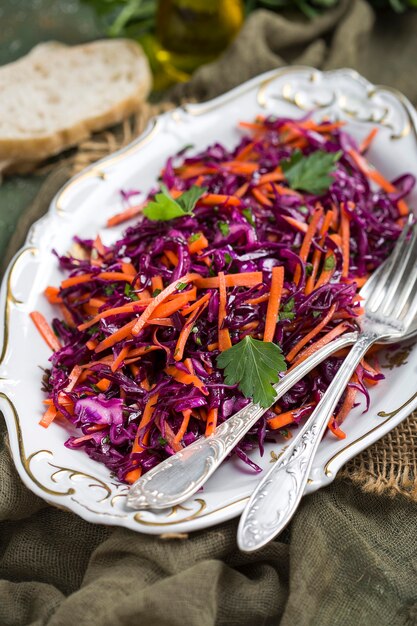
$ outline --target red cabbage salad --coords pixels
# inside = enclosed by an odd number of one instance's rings
[[[409,212],[405,199],[416,181],[409,173],[390,182],[368,162],[365,155],[376,134],[376,128],[358,145],[339,122],[288,119],[268,116],[239,124],[241,139],[231,151],[218,142],[190,157],[190,146],[167,160],[157,185],[142,204],[134,204],[135,191],[122,192],[124,210],[109,220],[108,227],[132,220],[119,241],[107,247],[98,236],[95,240],[76,238],[78,254],[57,255],[60,268],[68,274],[59,287],[49,286],[44,293],[57,312],[50,326],[43,315],[35,310],[30,316],[53,352],[43,379],[45,411],[40,423],[45,428],[54,421],[78,434],[67,439],[66,447],[83,449],[91,458],[104,464],[121,481],[132,483],[142,474],[201,436],[209,436],[217,426],[253,400],[269,409],[233,452],[256,471],[261,470],[247,455],[253,448],[263,453],[265,441],[292,437],[292,428],[312,412],[347,354],[342,351],[323,362],[274,404],[273,384],[289,369],[341,334],[354,330],[362,310],[359,290],[369,276],[389,256]],[[369,388],[383,378],[373,352],[358,367],[327,426],[334,437],[345,438],[342,423],[362,393],[369,407]]]

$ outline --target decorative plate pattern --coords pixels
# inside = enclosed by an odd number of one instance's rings
[[[202,492],[182,505],[163,511],[132,511],[125,506],[127,487],[114,481],[106,468],[90,459],[83,452],[63,447],[69,433],[56,423],[45,431],[38,423],[42,410],[43,395],[40,390],[41,368],[47,366],[49,351],[28,317],[30,311],[37,309],[50,318],[54,312],[41,293],[48,284],[57,284],[62,277],[51,254],[53,248],[63,253],[71,247],[73,235],[81,233],[86,237],[99,232],[106,243],[116,239],[121,230],[104,228],[107,217],[119,210],[119,189],[139,186],[145,195],[156,179],[166,158],[191,142],[197,150],[218,139],[232,147],[240,137],[236,123],[242,118],[250,119],[261,112],[299,118],[313,108],[315,118],[346,119],[348,131],[358,138],[364,137],[375,124],[381,127],[369,153],[370,160],[390,179],[407,170],[417,175],[417,114],[405,97],[391,89],[374,86],[350,69],[323,73],[310,68],[296,67],[269,72],[208,103],[187,106],[166,113],[153,121],[142,136],[126,148],[98,162],[68,182],[56,196],[47,215],[31,227],[26,243],[10,264],[1,289],[0,305],[2,345],[0,355],[0,407],[6,418],[13,457],[22,480],[34,492],[55,506],[73,511],[90,522],[118,525],[146,533],[186,532],[211,526],[240,514],[258,478],[236,459],[229,460],[212,476]],[[417,347],[411,346],[388,350],[382,360],[387,379],[371,391],[371,410],[363,415],[363,407],[356,408],[345,423],[346,440],[338,440],[327,434],[320,445],[306,490],[310,492],[331,482],[344,463],[392,429],[417,406],[417,396],[413,382],[417,369]],[[253,452],[253,459],[265,468],[279,456],[282,444],[268,444],[263,458]],[[416,206],[417,194],[414,190],[410,202]]]

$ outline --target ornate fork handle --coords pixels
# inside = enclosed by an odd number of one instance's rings
[[[260,482],[252,495],[241,517],[238,530],[238,545],[242,551],[252,551],[260,548],[281,532],[293,515],[303,494],[313,460],[329,419],[352,374],[368,349],[378,339],[375,334],[361,333],[320,402],[297,436]]]
[[[146,508],[161,509],[174,506],[188,499],[203,485],[243,437],[267,410],[251,403],[216,428],[215,433],[209,438],[202,437],[148,472],[131,486],[127,500],[128,506],[137,509]],[[276,400],[283,395],[312,369],[334,352],[355,342],[357,338],[357,333],[348,333],[332,342],[285,375],[274,387],[277,393]]]

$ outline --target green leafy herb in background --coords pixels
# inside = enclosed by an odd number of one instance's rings
[[[247,335],[243,340],[220,354],[217,358],[217,366],[224,370],[226,384],[231,385],[238,384],[239,388],[245,396],[260,404],[263,408],[267,408],[273,404],[276,394],[272,386],[279,378],[279,373],[286,370],[286,364],[280,347],[275,343],[256,340]]]
[[[176,199],[172,197],[168,189],[165,185],[161,184],[161,192],[156,194],[153,200],[149,202],[143,210],[144,215],[149,219],[153,221],[166,221],[186,215],[191,215],[196,204],[199,198],[205,193],[206,189],[199,187],[193,185],[190,189],[184,192]]]
[[[330,175],[335,169],[335,164],[341,156],[342,152],[331,153],[320,150],[318,150],[307,156],[304,156],[301,151],[297,150],[291,155],[290,159],[282,162],[281,166],[287,180],[292,189],[301,190],[315,194],[321,194],[328,190],[334,179]]]
[[[158,0],[83,0],[85,4],[89,4],[104,22],[108,35],[114,37],[125,36],[133,38],[137,38],[149,33],[154,33]],[[293,9],[302,13],[310,19],[337,5],[340,0],[244,0],[244,6],[246,15],[259,8],[267,9],[278,12],[288,9]],[[376,9],[389,8],[399,13],[404,11],[408,8],[417,8],[417,0],[368,0]]]

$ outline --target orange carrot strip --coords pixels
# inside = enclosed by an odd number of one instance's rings
[[[281,414],[276,417],[267,420],[268,425],[271,429],[276,430],[284,427],[294,422],[294,409]]]
[[[251,175],[259,169],[259,164],[254,162],[234,161],[225,162],[221,163],[223,167],[232,173],[239,175]]]
[[[269,199],[269,198],[262,193],[258,188],[253,188],[252,190],[252,194],[254,197],[261,205],[266,206],[273,206],[273,204]]]
[[[94,350],[96,346],[97,346],[99,342],[97,340],[93,340],[91,339],[86,342],[86,347],[90,350]]]
[[[345,433],[337,426],[335,421],[333,417],[331,417],[327,425],[329,429],[334,435],[340,439],[342,439],[346,438],[346,433]]]
[[[58,304],[62,303],[62,298],[58,295],[59,293],[59,288],[51,286],[47,286],[44,292],[44,293],[46,297],[51,304]]]
[[[368,149],[379,130],[377,127],[374,127],[361,143],[359,147],[359,152],[362,154]]]
[[[194,281],[200,277],[200,275],[196,273],[189,273],[169,285],[158,295],[150,302],[145,310],[135,323],[133,330],[133,335],[136,336],[140,333],[142,329],[155,310],[166,298],[177,290],[177,286],[183,284],[187,284]]]
[[[163,286],[163,281],[161,276],[155,276],[151,278],[151,281],[152,291],[158,290],[162,291],[164,287]]]
[[[134,266],[130,263],[122,263],[122,271],[123,273],[131,276],[134,277],[137,275],[137,272]]]
[[[348,385],[346,392],[345,398],[339,411],[335,419],[337,424],[341,424],[347,416],[352,409],[355,402],[357,391],[354,387],[349,387]],[[354,375],[350,381],[354,382],[358,381],[356,375]]]
[[[284,278],[284,270],[283,266],[275,266],[272,270],[271,287],[265,322],[265,327],[263,341],[266,342],[272,342],[274,337],[282,294]]]
[[[333,275],[335,271],[336,267],[336,259],[334,254],[332,250],[328,250],[325,255],[324,264],[333,257],[332,267],[328,269],[323,268],[321,272],[320,276],[315,285],[313,289],[317,289],[322,286],[328,283]]]
[[[30,313],[30,317],[38,330],[42,337],[50,348],[55,352],[61,349],[61,345],[45,318],[39,311],[34,311]]]
[[[57,415],[57,410],[53,404],[51,404],[45,412],[39,422],[39,424],[45,428],[46,428],[50,425]]]
[[[200,390],[204,395],[208,395],[208,392],[203,382],[193,373],[186,373],[185,371],[181,370],[175,366],[168,366],[165,368],[165,372],[177,381],[181,383],[186,385],[191,384]]]
[[[322,319],[320,323],[316,326],[297,343],[291,350],[286,357],[287,361],[289,362],[293,361],[295,357],[306,344],[317,335],[321,332],[321,331],[327,324],[332,318],[336,308],[335,303],[329,310],[326,316]]]
[[[209,244],[207,239],[206,238],[203,233],[198,233],[199,237],[196,239],[188,243],[188,247],[189,251],[191,254],[199,252],[208,247]]]
[[[247,272],[245,273],[225,275],[225,283],[226,287],[234,287],[238,286],[247,287],[252,287],[262,283],[262,272]],[[209,289],[219,287],[219,276],[216,277],[204,278],[200,276],[194,282],[197,288]]]
[[[276,168],[276,170],[274,171],[260,176],[258,181],[258,185],[261,186],[267,183],[275,182],[279,181],[283,181],[285,178],[282,172],[281,168]]]
[[[217,408],[213,408],[209,410],[206,423],[205,436],[207,437],[213,434],[217,424],[218,414],[218,410]]]
[[[307,278],[305,290],[305,293],[308,294],[312,292],[314,288],[314,284],[318,273],[320,259],[322,254],[320,250],[316,249],[313,254],[312,263],[313,267],[311,275]],[[325,237],[333,220],[334,212],[333,208],[332,210],[326,212],[320,232],[321,237],[320,242],[321,247],[324,243]]]
[[[227,298],[225,277],[224,272],[219,272],[218,276],[219,280],[219,301],[218,324],[218,339],[219,347],[220,351],[224,351],[230,348],[232,344],[231,343],[230,336],[229,332],[227,328],[222,328],[223,322],[226,316],[226,306]]]
[[[302,222],[300,222],[294,218],[287,216],[282,216],[285,221],[292,226],[301,232],[306,233],[308,229],[308,225]]]
[[[72,315],[68,308],[64,305],[60,303],[59,307],[65,322],[69,326],[73,328],[76,326]]]
[[[213,351],[217,349],[218,349],[218,344],[217,342],[213,342],[215,343],[208,344],[207,349],[208,347],[208,351]]]
[[[188,410],[186,410],[182,411],[183,415],[183,419],[180,427],[177,433],[174,438],[174,442],[178,444],[180,443],[187,429],[190,419],[192,412],[189,408]]]
[[[96,346],[95,351],[97,353],[104,351],[106,349],[111,347],[120,341],[132,335],[132,332],[137,321],[138,320],[134,319],[123,326],[114,333],[107,337]]]
[[[249,183],[247,182],[240,187],[238,189],[235,193],[235,197],[242,198],[245,194],[247,191],[249,187]]]
[[[121,364],[125,359],[129,351],[129,346],[126,346],[122,348],[122,349],[111,365],[111,368],[112,372],[116,372],[119,367]]]
[[[342,275],[343,277],[347,277],[349,272],[350,252],[350,222],[349,217],[345,210],[344,210],[342,206],[341,219],[341,227],[342,249],[343,260]]]
[[[252,305],[254,305],[262,303],[267,301],[270,299],[270,295],[271,294],[267,293],[260,296],[253,298],[247,300],[246,303]]]
[[[111,384],[111,381],[105,378],[101,378],[96,384],[99,390],[104,392],[107,391]]]
[[[301,260],[304,262],[306,262],[311,246],[314,234],[315,234],[318,224],[323,214],[323,208],[319,206],[315,211],[309,224],[303,241],[301,247],[299,255]],[[297,283],[299,282],[301,275],[301,269],[299,265],[297,265],[294,275],[294,282]]]
[[[207,175],[217,173],[218,169],[213,167],[209,167],[205,165],[200,165],[196,164],[194,165],[186,166],[178,168],[177,171],[180,177],[184,180],[196,177],[202,175]]]
[[[291,369],[297,365],[302,362],[312,354],[322,347],[327,344],[338,336],[344,333],[348,328],[345,322],[342,322],[317,341],[308,347],[303,350],[298,356],[295,362],[292,364]]]
[[[144,309],[151,301],[151,299],[148,300],[131,302],[121,306],[108,309],[97,314],[90,320],[78,326],[78,330],[82,331],[94,325],[102,319],[116,315],[128,313],[133,313],[138,312]]]
[[[165,254],[172,265],[175,267],[178,265],[178,255],[172,251],[170,250],[164,250]]]
[[[273,189],[280,195],[289,195],[296,196],[301,198],[302,196],[301,194],[294,190],[290,189],[287,187],[281,185],[273,184]]]
[[[132,206],[121,212],[114,215],[107,220],[107,227],[112,227],[125,222],[140,214],[148,202],[148,200],[139,204]]]
[[[133,280],[132,276],[130,276],[121,272],[103,272],[95,275],[91,274],[83,274],[71,277],[62,281],[61,288],[64,289],[95,280],[99,279],[113,281],[125,281],[131,283]]]
[[[176,345],[174,353],[174,361],[181,361],[185,347],[186,343],[194,325],[194,323],[205,309],[207,306],[208,302],[205,302],[200,308],[196,310],[190,315],[182,329],[179,335]]]
[[[369,178],[374,182],[379,185],[382,189],[388,193],[393,193],[397,191],[394,185],[385,178],[378,170],[370,168],[365,158],[357,152],[351,148],[347,151],[352,159],[365,176]],[[403,216],[408,215],[410,211],[408,206],[405,201],[401,199],[397,203],[400,215]]]
[[[196,289],[194,288],[190,290],[183,293],[178,294],[173,300],[169,300],[168,302],[160,304],[154,311],[151,318],[161,317],[163,318],[171,316],[172,314],[182,308],[186,304],[196,298]]]
[[[236,206],[240,206],[241,202],[237,197],[219,194],[207,194],[199,201],[203,204],[209,206],[214,206],[218,204]]]
[[[209,292],[197,300],[192,304],[182,309],[181,313],[183,316],[187,316],[188,314],[192,312],[210,299],[212,294]]]
[[[249,142],[245,147],[241,149],[235,157],[236,162],[237,161],[243,161],[248,158],[248,157],[252,151],[255,145],[255,142]]]
[[[131,454],[142,452],[144,448],[142,446],[140,442],[140,436],[141,430],[147,426],[151,419],[158,399],[158,392],[150,397],[145,407],[141,420],[139,424],[134,442],[132,447]],[[126,474],[125,478],[127,482],[132,483],[140,477],[142,469],[138,468],[130,471]],[[149,432],[146,432],[142,439],[144,444],[146,444],[149,438]]]

